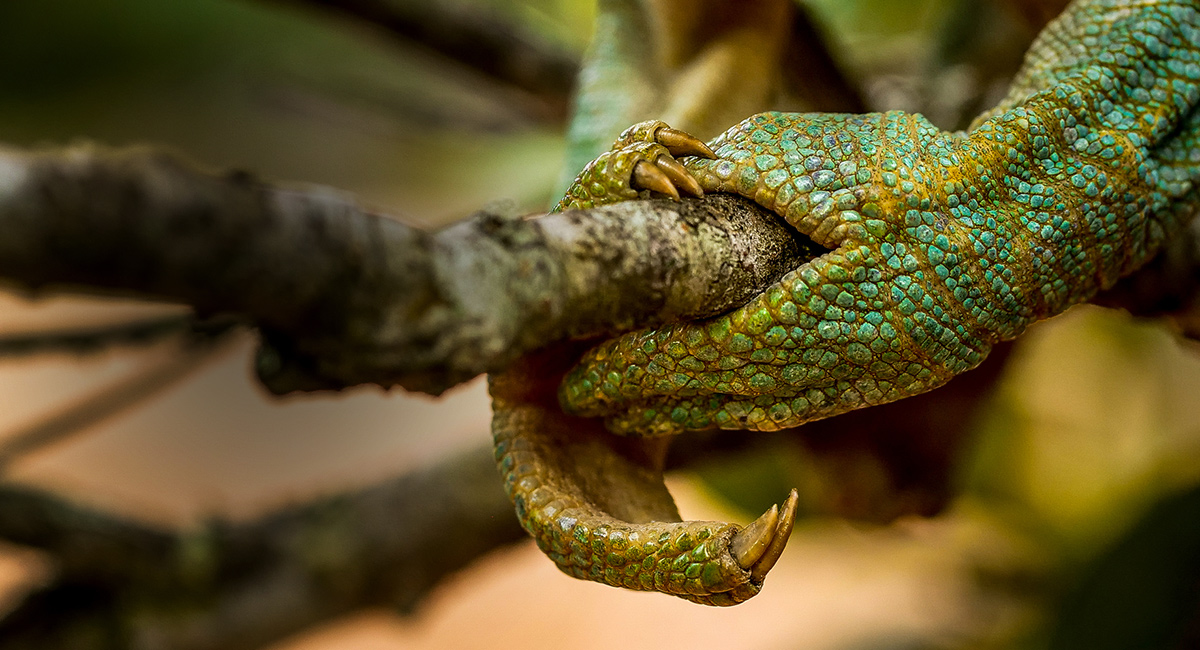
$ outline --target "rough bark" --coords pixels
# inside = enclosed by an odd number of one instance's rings
[[[157,152],[79,148],[40,152],[0,151],[0,277],[26,292],[69,289],[110,292],[191,304],[200,314],[233,313],[260,327],[265,343],[258,366],[262,381],[274,392],[342,388],[364,382],[436,393],[482,372],[496,370],[523,353],[555,339],[604,335],[635,326],[709,315],[737,305],[804,259],[819,252],[776,218],[743,199],[719,195],[700,201],[640,201],[535,219],[484,211],[439,232],[424,232],[358,206],[349,196],[321,188],[285,189],[262,184],[245,174],[208,175]]]

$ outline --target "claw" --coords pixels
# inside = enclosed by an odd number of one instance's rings
[[[751,570],[751,581],[761,582],[776,563],[783,552],[790,537],[795,520],[799,497],[797,490],[793,488],[790,493],[781,510],[778,525],[767,549]]]
[[[770,509],[748,526],[735,534],[730,541],[730,551],[743,569],[748,569],[761,559],[774,535],[774,531],[777,525],[779,509],[777,505],[772,505]]]
[[[681,199],[678,192],[668,175],[657,166],[643,160],[637,162],[633,170],[633,180],[632,185],[665,194],[677,201]]]
[[[665,173],[676,187],[689,195],[698,198],[703,196],[703,191],[698,182],[685,167],[673,158],[665,155],[657,157],[654,164]]]
[[[791,533],[794,524],[799,496],[794,488],[781,508],[775,504],[753,523],[734,534],[730,542],[730,550],[741,567],[751,571],[751,582],[760,583],[775,564],[783,552]]]
[[[704,142],[685,132],[668,127],[663,127],[656,132],[655,137],[658,143],[666,147],[671,154],[677,157],[682,156],[696,156],[711,159],[717,159],[716,155]]]

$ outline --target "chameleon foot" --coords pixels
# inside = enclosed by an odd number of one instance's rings
[[[668,593],[702,604],[725,606],[740,603],[756,595],[789,539],[796,513],[797,495],[794,490],[781,507],[775,505],[748,527],[714,521],[682,521],[662,478],[662,462],[669,439],[624,438],[608,433],[600,420],[577,418],[562,413],[555,398],[555,386],[562,369],[549,369],[564,356],[534,354],[491,380],[496,460],[522,525],[561,570],[575,577],[631,589]]]
[[[584,168],[554,211],[587,208],[637,198],[639,190],[650,190],[679,200],[681,193],[697,197],[703,196],[702,186],[676,158],[688,156],[715,159],[713,151],[700,140],[684,132],[669,127],[661,121],[650,121],[634,125],[621,134],[611,150],[602,154]]]

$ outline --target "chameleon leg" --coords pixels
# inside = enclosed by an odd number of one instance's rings
[[[897,112],[857,115],[765,113],[746,119],[702,149],[657,121],[636,125],[580,175],[558,208],[586,207],[636,197],[639,189],[734,192],[757,201],[830,252],[803,264],[746,305],[714,319],[628,333],[591,349],[565,377],[559,395],[565,413],[606,418],[608,427],[627,439],[607,437],[591,422],[559,414],[550,391],[522,398],[506,377],[495,381],[497,454],[522,518],[545,550],[569,572],[616,584],[686,593],[693,597],[732,603],[756,589],[754,576],[773,553],[791,517],[767,518],[744,533],[723,524],[668,524],[675,512],[661,494],[635,509],[633,498],[618,497],[615,481],[638,483],[638,468],[649,472],[636,491],[648,496],[660,465],[653,453],[668,435],[715,426],[743,429],[781,428],[922,393],[979,364],[994,344],[1091,297],[1148,261],[1193,216],[1200,171],[1196,136],[1200,97],[1200,8],[1194,0],[1078,0],[1036,41],[1009,96],[965,133],[943,132],[920,115]],[[630,558],[632,531],[660,536]],[[664,159],[692,156],[679,162],[695,186]],[[635,566],[651,551],[657,559]]]
[[[1016,85],[1023,90],[969,133],[944,133],[920,116],[901,113],[850,115],[763,113],[735,126],[711,143],[719,159],[689,160],[684,164],[704,191],[737,192],[767,207],[831,252],[805,263],[743,307],[716,319],[627,334],[596,347],[566,379],[560,396],[568,413],[607,417],[612,431],[652,437],[703,428],[776,429],[919,394],[978,364],[996,342],[1016,337],[1029,325],[1086,300],[1149,260],[1189,213],[1200,173],[1194,146],[1194,108],[1200,97],[1200,51],[1195,47],[1200,11],[1193,3],[1146,3],[1135,10],[1119,2],[1080,2],[1048,31],[1050,45],[1110,32],[1112,40],[1099,52],[1081,48],[1030,59],[1033,71],[1052,72],[1051,81]]]
[[[709,428],[777,430],[861,407],[880,404],[935,388],[982,361],[992,344],[948,320],[929,291],[911,284],[898,300],[887,290],[888,276],[871,259],[835,250],[791,273],[742,308],[713,319],[630,333],[604,342],[587,352],[565,378],[559,395],[566,412],[592,417],[605,416],[609,430],[624,436],[653,437]],[[861,272],[843,277],[841,269],[857,268]]]
[[[662,462],[669,439],[647,440],[612,436],[599,421],[564,415],[556,402],[555,389],[565,367],[561,348],[531,355],[505,372],[492,377],[493,429],[497,461],[520,521],[541,548],[566,574],[625,588],[669,593],[706,605],[734,605],[755,595],[783,550],[793,525],[798,497],[794,491],[781,509],[774,506],[748,528],[723,522],[682,521],[662,480]]]

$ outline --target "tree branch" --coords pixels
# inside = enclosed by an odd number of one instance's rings
[[[0,358],[14,358],[57,353],[82,356],[103,352],[117,346],[141,346],[152,345],[166,339],[206,330],[214,333],[228,328],[230,324],[225,322],[209,323],[198,321],[191,314],[172,314],[107,325],[34,332],[0,336]]]
[[[544,103],[546,117],[562,122],[567,117],[570,94],[581,63],[578,56],[538,35],[523,25],[476,3],[417,0],[283,0],[298,5],[309,5],[334,10],[378,26],[401,38],[405,38],[482,74],[532,94]]]
[[[381,606],[410,610],[436,582],[487,551],[525,538],[497,478],[490,448],[479,448],[424,470],[367,489],[295,506],[247,524],[213,523],[201,530],[183,533],[161,530],[95,512],[40,492],[9,486],[0,489],[0,538],[41,549],[57,564],[57,581],[29,596],[0,623],[0,643],[6,648],[232,650],[256,648],[321,621],[364,607]]]
[[[641,201],[529,220],[486,210],[437,233],[422,232],[357,206],[350,197],[322,188],[282,189],[260,184],[245,174],[208,175],[154,152],[77,148],[42,152],[0,151],[0,277],[29,292],[53,289],[100,290],[190,304],[202,315],[225,312],[242,315],[262,329],[265,345],[258,364],[262,381],[275,392],[341,388],[366,382],[436,393],[482,372],[497,370],[522,353],[558,339],[604,335],[638,326],[715,314],[741,303],[800,262],[823,251],[747,200],[717,195],[698,202]]]
[[[55,412],[27,426],[8,432],[0,438],[0,474],[4,473],[17,458],[87,431],[96,424],[143,402],[180,382],[201,367],[218,352],[221,346],[229,343],[234,323],[227,319],[218,319],[212,322],[193,323],[161,357],[145,363],[127,377],[110,383]],[[50,337],[45,343],[73,341],[73,336],[91,334],[127,334],[134,330],[97,329],[92,331],[61,334],[61,338]],[[130,340],[116,337],[105,339],[88,338],[84,350],[96,345],[116,344]],[[159,335],[158,331],[142,330],[152,336]]]
[[[178,301],[192,306],[202,315],[225,312],[238,315],[261,328],[265,339],[258,366],[263,383],[276,392],[340,388],[365,383],[436,393],[483,372],[499,370],[521,355],[555,340],[609,335],[632,328],[713,315],[742,303],[789,270],[824,251],[748,200],[717,194],[698,201],[635,201],[532,219],[486,210],[439,232],[423,232],[362,208],[346,195],[319,188],[283,189],[259,183],[245,174],[206,175],[164,155],[142,150],[73,149],[41,152],[0,151],[0,277],[29,292],[72,288]],[[1146,273],[1168,273],[1185,285],[1200,266],[1200,255],[1183,254],[1165,271],[1154,265]],[[1126,305],[1148,291],[1139,289],[1106,304]],[[1172,286],[1156,275],[1152,286]],[[1139,286],[1135,275],[1125,286]]]

